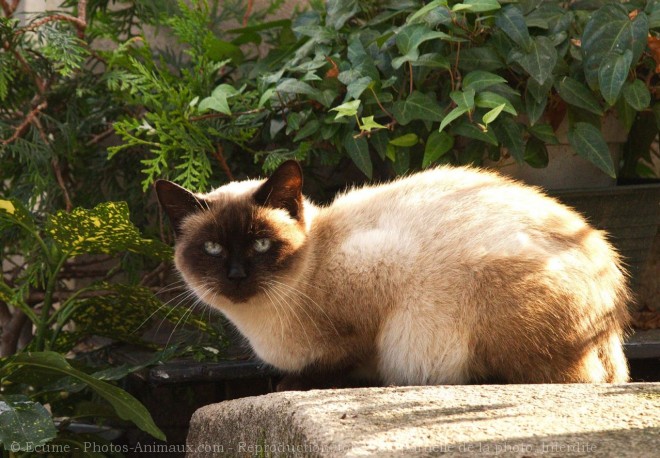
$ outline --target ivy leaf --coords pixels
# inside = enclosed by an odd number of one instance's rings
[[[205,56],[213,61],[218,62],[228,58],[235,64],[239,64],[245,59],[240,47],[233,43],[222,40],[219,39],[212,34],[207,34],[204,39],[204,43],[203,47]]]
[[[317,132],[320,128],[320,123],[316,119],[312,119],[305,124],[297,133],[294,139],[294,142],[297,142],[310,136]]]
[[[504,31],[509,38],[526,52],[531,51],[532,41],[528,31],[528,27],[521,11],[517,6],[509,5],[500,11],[497,16],[495,22],[498,27]]]
[[[473,139],[496,146],[498,145],[498,141],[495,135],[491,129],[485,131],[473,124],[469,122],[462,122],[452,129],[452,131],[454,134]]]
[[[529,95],[525,97],[525,109],[528,118],[531,125],[533,125],[544,115],[547,102],[547,98],[542,99],[538,100],[533,97]]]
[[[486,71],[476,70],[469,73],[463,78],[462,87],[465,89],[471,89],[478,92],[491,86],[502,83],[507,83],[506,79],[498,75]]]
[[[557,61],[557,52],[551,40],[544,36],[538,36],[533,39],[528,52],[516,49],[513,49],[509,55],[509,60],[517,63],[534,79],[542,86],[551,76]]]
[[[483,115],[482,120],[485,125],[492,123],[500,114],[504,109],[507,106],[504,103],[492,109]]]
[[[584,71],[587,83],[590,87],[595,88],[599,83],[599,71],[604,61],[613,53],[620,54],[628,50],[632,52],[632,64],[636,63],[646,47],[648,31],[648,16],[641,10],[632,21],[625,6],[617,3],[611,3],[603,6],[593,13],[585,26],[581,39],[581,47],[584,63]]]
[[[536,138],[532,138],[526,144],[524,156],[524,161],[531,166],[535,168],[543,168],[547,167],[549,160],[548,152],[545,143]]]
[[[96,379],[89,375],[72,367],[63,356],[58,353],[48,351],[46,352],[28,352],[19,354],[13,357],[7,365],[25,366],[47,371],[68,375],[85,383],[100,396],[110,403],[120,418],[133,422],[137,427],[158,439],[165,440],[165,434],[157,427],[148,411],[140,402],[127,392],[117,387]]]
[[[632,60],[632,51],[626,49],[623,54],[612,53],[604,58],[598,72],[598,79],[601,93],[606,102],[612,107],[618,98],[629,71]]]
[[[415,145],[419,143],[419,139],[417,135],[413,133],[408,133],[390,140],[389,139],[389,144],[396,146],[403,147],[410,147]]]
[[[360,170],[371,180],[373,173],[373,165],[369,153],[367,140],[363,137],[355,138],[350,131],[344,140],[343,145],[349,156]]]
[[[266,90],[265,90],[261,96],[258,103],[258,108],[262,108],[271,98],[275,92],[275,88],[270,88]]]
[[[422,167],[425,168],[433,163],[453,148],[454,142],[454,137],[445,132],[432,131],[426,142],[424,155],[422,162]]]
[[[494,49],[485,46],[483,47],[473,47],[465,50],[461,50],[460,57],[458,64],[459,68],[464,71],[469,71],[480,70],[491,71],[507,67]]]
[[[534,126],[529,126],[528,130],[533,136],[547,144],[557,145],[559,142],[553,130],[551,125],[547,124],[539,124]]]
[[[128,207],[125,202],[106,202],[98,205],[92,210],[76,208],[69,213],[59,211],[48,219],[46,226],[46,230],[61,250],[72,256],[83,254],[111,254],[123,251],[129,251],[142,254],[164,260],[171,260],[172,252],[171,248],[160,241],[142,238],[138,230],[130,221]]]
[[[375,132],[370,136],[369,140],[371,144],[375,149],[382,160],[384,160],[386,156],[386,151],[389,144],[388,136],[386,131],[379,130]]]
[[[210,109],[224,114],[231,115],[231,111],[229,107],[227,99],[240,93],[241,92],[229,84],[222,84],[215,88],[210,97],[207,97],[200,102],[198,108],[200,112],[204,112]]]
[[[637,79],[630,83],[626,83],[623,88],[623,96],[628,104],[637,111],[641,111],[649,107],[651,100],[651,94],[643,81]]]
[[[373,81],[371,77],[365,76],[357,79],[353,81],[347,85],[347,98],[358,99],[363,92],[370,86]]]
[[[497,108],[502,105],[505,107],[501,108],[506,112],[513,115],[513,116],[517,116],[517,112],[509,100],[502,96],[492,92],[486,91],[481,93],[477,94],[475,101],[475,105],[482,108]]]
[[[435,122],[440,121],[443,117],[442,110],[437,102],[435,94],[431,93],[427,94],[418,91],[414,91],[406,100],[394,102],[393,110],[393,114],[398,123],[404,126],[415,120],[430,121]]]
[[[616,178],[616,175],[610,151],[604,138],[600,130],[588,123],[583,122],[579,122],[570,127],[568,134],[568,141],[577,153],[577,154],[591,162],[612,178]]]
[[[335,30],[339,30],[345,23],[361,10],[359,4],[359,0],[328,0],[326,8],[327,13],[326,20],[326,25],[333,27]]]
[[[404,63],[409,61],[413,62],[417,60],[419,56],[419,47],[423,42],[439,38],[448,41],[465,41],[451,36],[443,32],[432,30],[424,24],[412,24],[403,27],[398,33],[396,37],[396,44],[399,51],[402,55],[392,60],[392,67],[397,70]]]
[[[603,115],[603,110],[591,91],[586,86],[574,79],[569,77],[563,77],[557,86],[557,90],[562,99],[567,103],[586,110],[592,113],[599,115]]]
[[[543,100],[547,100],[549,93],[552,88],[553,84],[553,79],[549,77],[543,84],[539,84],[535,79],[528,79],[526,87],[526,94],[530,94],[535,100],[539,101]]]
[[[286,93],[303,94],[307,95],[311,97],[319,97],[319,91],[308,84],[302,81],[292,78],[287,78],[280,81],[276,88],[276,91]]]
[[[425,53],[427,54],[420,55],[418,59],[412,62],[411,63],[413,67],[422,67],[437,68],[441,68],[449,70],[451,67],[448,58],[438,53]]]
[[[470,111],[475,105],[474,96],[475,98],[475,91],[472,89],[466,89],[462,91],[452,91],[450,94],[450,98],[456,103],[457,107],[464,108]]]
[[[439,128],[439,132],[442,132],[445,127],[450,123],[461,116],[469,111],[469,109],[465,108],[459,106],[455,108],[446,115],[442,120]]]
[[[524,145],[523,127],[512,118],[507,116],[499,119],[493,125],[497,138],[502,145],[506,147],[513,158],[519,163],[523,163],[524,159],[525,143]]]
[[[365,117],[361,118],[361,125],[359,126],[361,131],[365,131],[370,132],[374,129],[378,129],[387,128],[387,127],[375,121],[374,120],[374,116],[368,116],[370,117]]]
[[[336,107],[331,109],[330,111],[337,111],[337,114],[334,119],[339,119],[343,117],[351,117],[356,115],[360,104],[360,99],[344,103]]]
[[[15,454],[20,451],[32,451],[56,437],[57,432],[51,415],[42,404],[31,401],[28,397],[21,395],[0,395],[0,444],[6,450],[10,450]],[[28,450],[29,446],[33,450]]]
[[[462,3],[455,4],[452,8],[452,11],[456,12],[466,10],[473,13],[478,13],[492,11],[496,10],[501,8],[501,7],[497,0],[466,0]]]
[[[429,14],[432,11],[438,8],[447,6],[447,0],[433,0],[418,10],[407,18],[406,23],[409,24],[416,23],[424,21],[425,16]]]
[[[410,159],[410,155],[409,148],[405,147],[401,147],[396,150],[394,159],[393,164],[393,168],[397,176],[403,175],[407,173],[409,169]]]
[[[198,110],[202,113],[211,110],[228,115],[231,115],[231,111],[229,107],[227,99],[225,98],[206,97],[200,102],[198,106]]]

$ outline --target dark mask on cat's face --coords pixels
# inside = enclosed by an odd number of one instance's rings
[[[192,288],[206,302],[215,302],[221,295],[236,303],[243,303],[270,286],[282,281],[297,266],[298,252],[305,240],[302,193],[302,175],[299,165],[292,160],[281,165],[267,181],[247,183],[243,188],[227,187],[201,197],[195,195],[173,183],[161,180],[155,184],[159,201],[174,227],[177,240],[175,260],[179,270]]]

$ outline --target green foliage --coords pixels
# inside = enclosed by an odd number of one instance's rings
[[[128,251],[160,260],[171,259],[171,247],[157,240],[144,239],[129,218],[128,209],[124,202],[109,202],[101,204],[90,210],[76,208],[69,212],[59,211],[43,220],[30,213],[19,201],[2,199],[0,203],[0,229],[14,235],[27,246],[32,245],[32,251],[25,254],[26,264],[9,282],[0,281],[0,301],[27,316],[36,329],[35,337],[28,347],[32,352],[14,355],[2,361],[0,372],[4,393],[0,400],[0,422],[3,426],[0,444],[20,443],[22,451],[58,438],[51,416],[42,406],[56,393],[74,391],[70,381],[63,387],[64,377],[74,378],[80,388],[87,387],[111,405],[117,418],[130,421],[155,437],[164,439],[162,432],[155,426],[148,412],[136,399],[121,389],[101,380],[114,380],[138,368],[119,367],[89,374],[74,367],[58,352],[67,353],[78,342],[91,336],[105,336],[115,340],[145,345],[137,331],[150,321],[170,319],[177,324],[188,319],[188,311],[160,302],[149,288],[128,284],[115,284],[104,281],[97,281],[69,293],[65,298],[56,299],[56,294],[66,291],[64,269],[82,256],[99,254],[116,256]],[[30,298],[35,289],[43,289],[44,297],[38,312]],[[206,332],[211,330],[209,325],[198,318],[189,322]],[[103,417],[103,409],[94,408],[95,417]],[[31,376],[35,371],[46,374],[46,378]],[[158,361],[173,353],[159,355]],[[216,334],[214,338],[221,340],[222,336]]]
[[[120,418],[131,421],[142,430],[161,440],[165,440],[165,436],[153,422],[151,416],[144,406],[135,398],[123,390],[100,380],[72,367],[63,356],[55,352],[37,352],[33,353],[23,353],[15,356],[4,364],[0,376],[10,374],[15,368],[28,367],[43,371],[59,373],[79,380],[88,386],[109,403]],[[45,430],[52,435],[52,423]],[[42,416],[40,420],[47,423]]]
[[[618,169],[604,149],[583,142],[584,127],[575,123],[591,123],[588,139],[603,144],[598,118],[611,111],[634,122],[635,111],[644,110],[652,103],[646,81],[654,81],[654,61],[643,53],[658,2],[629,2],[625,4],[578,4],[567,6],[560,1],[510,3],[493,1],[378,3],[333,1],[312,4],[312,9],[286,21],[234,29],[226,33],[212,27],[206,3],[181,4],[176,29],[197,72],[174,71],[159,64],[146,73],[133,63],[122,67],[122,81],[152,75],[151,94],[162,102],[185,92],[176,109],[153,106],[140,99],[148,112],[115,125],[125,142],[112,152],[141,146],[154,156],[145,158],[145,186],[164,175],[195,189],[205,190],[218,150],[226,153],[229,167],[240,153],[270,170],[283,160],[294,157],[312,164],[336,164],[346,156],[370,179],[376,170],[397,173],[438,163],[480,163],[494,150],[536,167],[547,166],[546,139],[534,136],[533,128],[563,115],[568,104],[569,129],[575,151],[614,177]],[[207,88],[193,81],[208,56],[210,36],[222,43],[215,80],[207,80]],[[402,146],[394,139],[413,134],[421,140]],[[208,38],[182,32],[201,27]],[[164,74],[159,81],[176,81],[180,86],[157,83],[155,75]],[[426,143],[443,139],[438,147]],[[435,131],[446,134],[441,137],[430,135]],[[138,46],[125,52],[139,52]]]
[[[42,404],[31,401],[27,396],[19,395],[10,395],[4,396],[0,395],[0,446],[4,445],[7,450],[13,444],[17,444],[20,449],[27,449],[29,445],[38,447],[50,441],[56,436],[57,432],[51,416]]]

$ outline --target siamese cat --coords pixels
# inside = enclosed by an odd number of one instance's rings
[[[537,190],[488,171],[472,168],[440,167],[381,184],[354,189],[339,195],[329,206],[316,206],[302,195],[303,176],[298,162],[286,161],[268,179],[233,182],[206,194],[194,194],[166,180],[155,183],[158,197],[174,228],[176,237],[175,264],[186,283],[203,302],[225,314],[245,336],[259,359],[290,375],[283,387],[307,388],[318,385],[342,386],[337,377],[374,385],[462,384],[491,382],[518,383],[627,382],[629,374],[621,343],[629,320],[627,278],[618,256],[603,233],[591,227],[581,215]]]

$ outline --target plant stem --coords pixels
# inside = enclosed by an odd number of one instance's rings
[[[69,252],[63,254],[54,268],[50,271],[41,312],[38,322],[36,324],[35,351],[42,351],[47,349],[45,337],[49,324],[49,318],[53,303],[53,297],[57,283],[59,272],[69,257]]]

